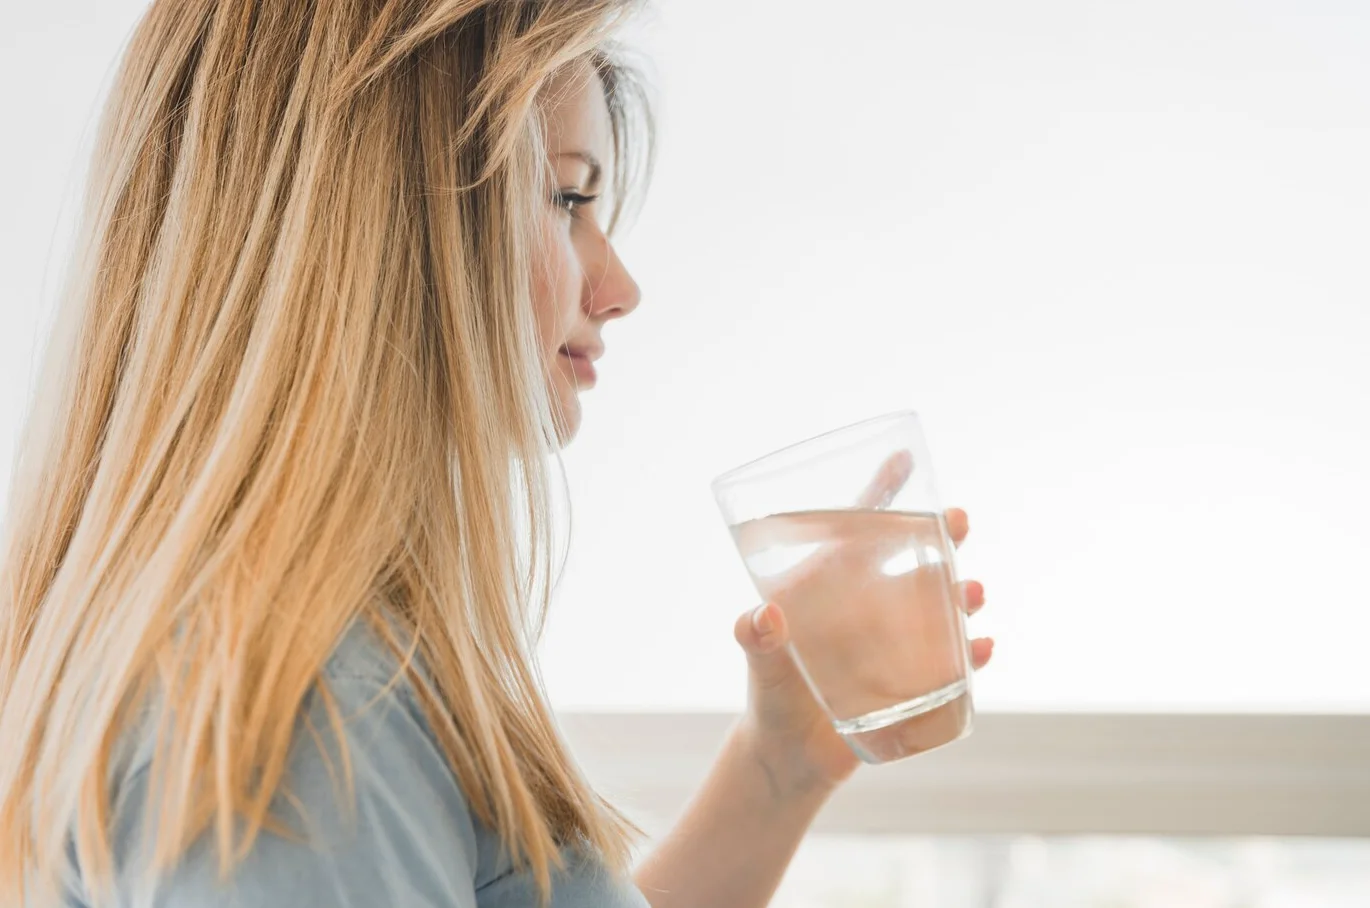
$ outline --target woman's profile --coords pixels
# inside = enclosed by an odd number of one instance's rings
[[[550,466],[580,426],[579,394],[593,385],[605,324],[633,313],[642,294],[608,239],[628,198],[646,176],[651,130],[645,98],[612,43],[632,4],[623,0],[155,0],[133,34],[110,92],[90,176],[84,231],[15,474],[0,572],[0,904],[29,906],[517,906],[763,906],[815,813],[858,762],[824,718],[786,655],[784,618],[771,606],[741,616],[734,630],[750,664],[749,705],[679,824],[632,869],[633,827],[583,779],[562,741],[536,672],[534,645],[553,582]],[[968,532],[964,512],[947,514],[957,542]],[[969,582],[965,600],[978,609],[984,590]],[[976,665],[989,658],[988,640],[974,643]]]

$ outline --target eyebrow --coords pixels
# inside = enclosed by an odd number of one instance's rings
[[[559,158],[568,157],[580,160],[590,168],[590,172],[586,186],[586,190],[593,190],[598,186],[603,174],[603,169],[598,159],[591,152],[580,150],[565,152],[555,155]]]

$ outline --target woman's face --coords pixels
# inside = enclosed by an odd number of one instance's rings
[[[549,383],[553,406],[559,408],[565,424],[564,445],[576,434],[581,421],[579,392],[594,386],[596,378],[593,364],[605,351],[601,330],[608,321],[630,314],[639,303],[640,291],[605,235],[602,222],[609,209],[601,194],[607,190],[613,172],[611,123],[601,83],[586,63],[567,68],[547,85],[547,141],[553,193],[546,210],[547,259],[535,270],[533,292],[540,341],[551,362]]]

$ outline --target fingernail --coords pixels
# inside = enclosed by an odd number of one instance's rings
[[[763,637],[774,630],[774,623],[769,613],[769,604],[763,604],[754,610],[752,614],[752,624],[757,634]]]

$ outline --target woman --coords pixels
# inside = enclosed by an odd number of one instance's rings
[[[640,160],[632,128],[644,112],[606,44],[627,9],[621,0],[301,0],[156,0],[133,36],[109,103],[90,187],[85,254],[75,274],[11,496],[0,642],[0,897],[3,905],[500,906],[543,902],[563,906],[762,906],[813,816],[857,760],[827,724],[782,648],[787,631],[774,606],[743,616],[735,629],[752,668],[749,706],[679,824],[628,877],[629,824],[590,790],[565,751],[537,680],[532,650],[551,583],[547,464],[580,426],[579,391],[592,386],[603,326],[637,307],[640,293],[606,238]],[[955,539],[965,538],[965,513],[948,512]],[[968,583],[967,604],[978,608],[983,590]]]

